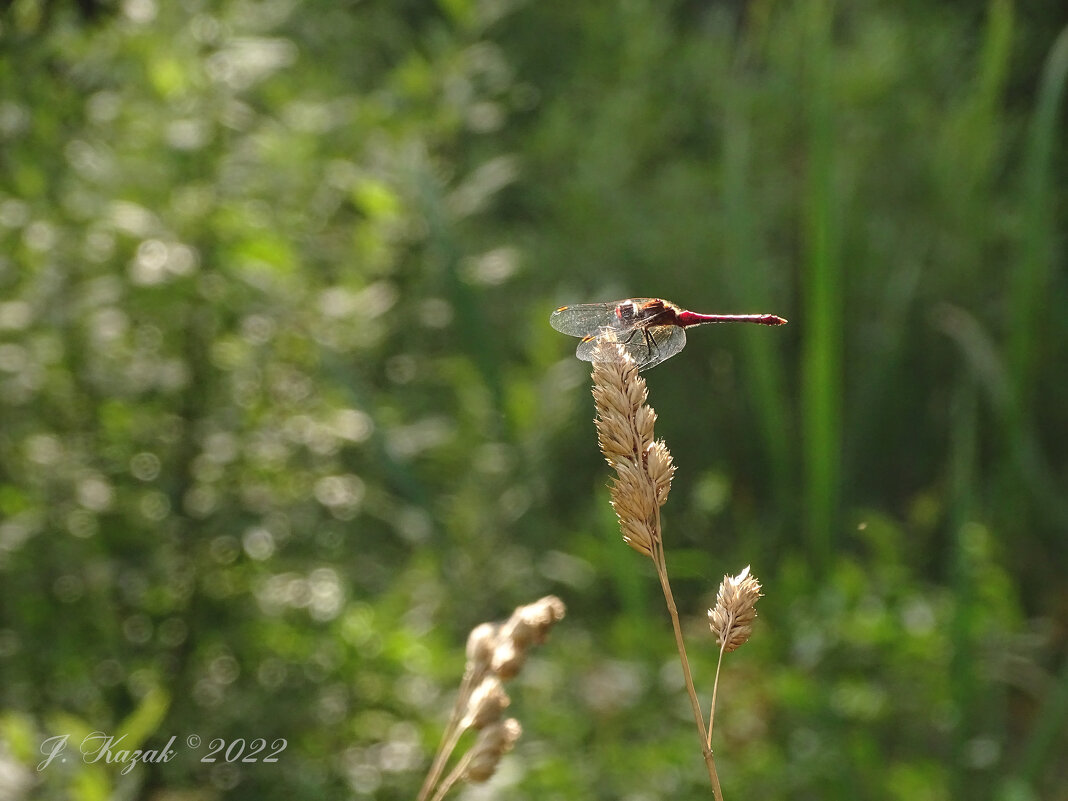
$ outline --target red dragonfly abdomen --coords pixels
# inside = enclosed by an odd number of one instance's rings
[[[677,324],[685,327],[709,323],[732,322],[743,322],[775,326],[786,324],[787,320],[774,314],[742,314],[736,315],[702,314],[689,311],[681,311],[676,314]]]

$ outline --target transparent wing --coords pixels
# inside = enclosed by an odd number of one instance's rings
[[[641,371],[654,366],[680,352],[687,342],[684,329],[676,325],[645,328],[635,328],[628,332],[620,332],[610,328],[602,328],[599,332],[601,336],[608,335],[615,337],[635,361]],[[593,361],[593,351],[599,336],[587,336],[578,346],[576,350],[577,357],[585,361]]]
[[[650,344],[646,347],[647,357],[644,361],[635,360],[639,362],[639,370],[645,370],[655,366],[680,352],[686,344],[686,336],[684,328],[674,325],[659,326],[648,329]]]
[[[592,362],[594,360],[593,355],[593,351],[600,337],[597,335],[591,335],[585,337],[578,345],[576,349],[576,355],[580,360]],[[614,329],[608,328],[600,328],[600,335],[615,338],[615,333]]]
[[[628,300],[620,300],[615,302],[568,305],[555,310],[550,317],[550,324],[556,330],[572,336],[583,337],[595,336],[603,329],[625,330],[631,326],[621,321],[616,312],[617,307]],[[651,299],[637,298],[630,301],[639,305]]]
[[[595,304],[580,304],[561,307],[553,312],[550,317],[550,324],[556,330],[572,336],[585,337],[595,335],[602,329],[613,327],[613,321],[617,320],[615,312],[617,303],[599,303]]]

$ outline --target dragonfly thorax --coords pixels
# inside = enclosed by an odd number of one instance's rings
[[[666,309],[663,301],[655,299],[653,300],[645,300],[640,303],[634,300],[628,300],[617,305],[615,312],[621,326],[626,326],[650,321],[658,317]]]
[[[633,301],[628,301],[618,305],[615,310],[616,316],[622,324],[628,323],[634,320],[636,316],[637,306]]]

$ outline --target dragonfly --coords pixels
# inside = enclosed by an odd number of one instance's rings
[[[738,322],[775,326],[786,324],[787,320],[774,314],[701,314],[686,310],[666,300],[654,298],[632,298],[612,302],[570,305],[558,308],[550,315],[550,323],[556,331],[582,338],[575,353],[580,360],[593,361],[593,350],[599,339],[610,338],[624,347],[637,364],[639,371],[648,369],[679,353],[686,344],[685,329],[692,326],[714,323]]]

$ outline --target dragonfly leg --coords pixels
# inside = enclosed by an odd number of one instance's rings
[[[649,354],[650,359],[654,358],[654,353],[659,353],[659,348],[649,332],[648,328],[641,328],[642,332],[645,338],[646,348]]]
[[[626,345],[630,345],[639,332],[644,337],[645,345],[645,357],[641,359],[636,359],[639,363],[639,370],[645,362],[646,363],[655,358],[655,354],[659,354],[659,348],[649,332],[648,327],[641,327],[632,329],[629,336],[622,343]]]

